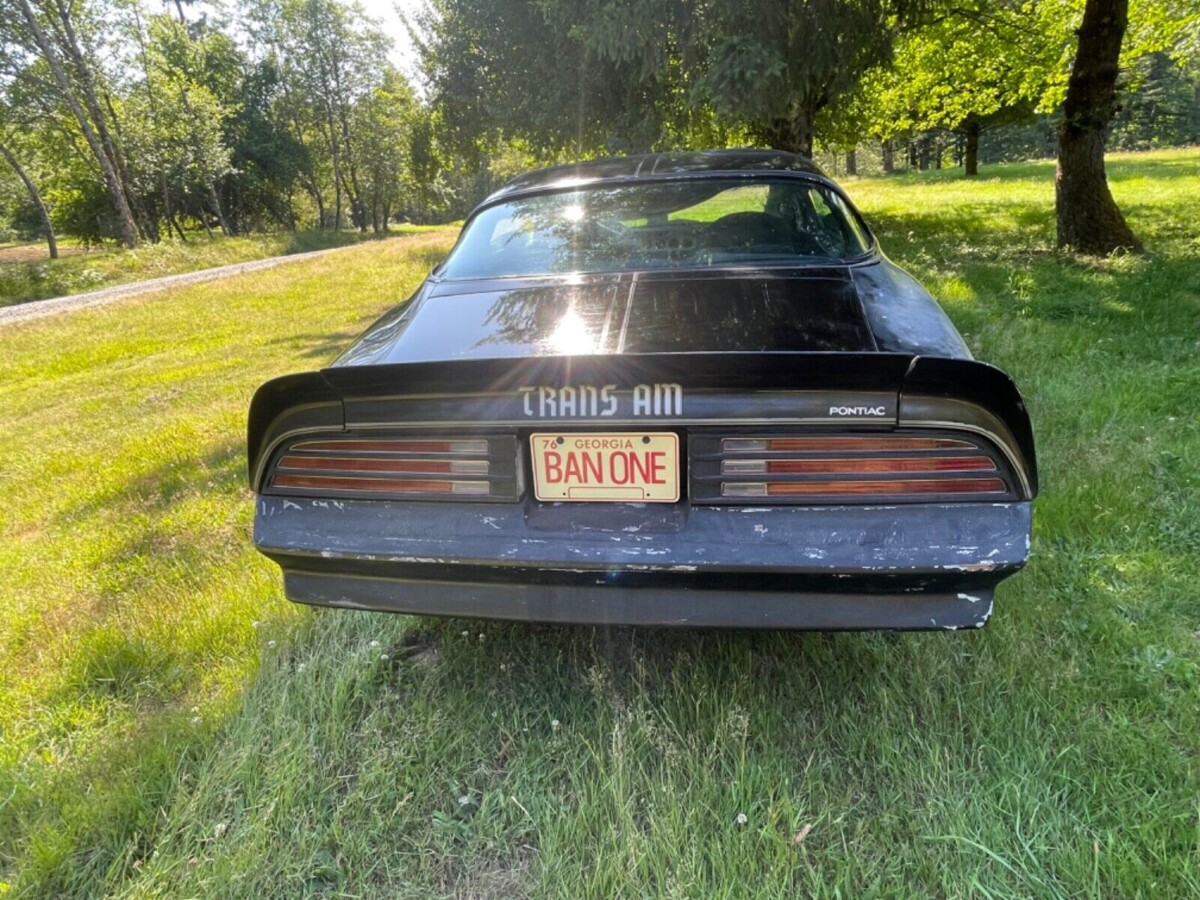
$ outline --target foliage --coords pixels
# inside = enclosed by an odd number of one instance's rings
[[[1034,145],[1022,141],[1020,129],[1011,128],[1057,112],[1062,103],[1075,47],[1072,36],[1082,14],[1082,0],[1007,0],[1001,3],[969,3],[930,7],[920,26],[906,30],[897,42],[893,64],[870,69],[841,103],[834,104],[818,122],[826,146],[852,146],[862,138],[898,142],[932,130],[987,130],[1003,127],[1013,131],[1010,150],[998,149],[1007,142],[1003,135],[993,139],[990,158],[1021,159],[1054,152],[1053,140],[1047,146],[1034,131]],[[1122,69],[1133,74],[1123,82],[1136,104],[1146,79],[1138,73],[1150,69],[1142,60],[1169,57],[1184,71],[1186,58],[1197,60],[1194,37],[1200,18],[1179,5],[1152,0],[1135,3],[1122,55]],[[1185,144],[1200,138],[1200,129],[1193,128],[1189,139],[1180,127],[1167,138],[1163,121],[1158,121],[1164,143]],[[1159,81],[1167,76],[1160,61],[1155,71]],[[1175,103],[1186,103],[1181,93]]]
[[[786,148],[807,150],[814,115],[855,84],[862,71],[888,58],[895,6],[878,0],[757,4],[717,0],[701,3],[600,0],[578,3],[555,0],[437,0],[425,25],[432,34],[423,62],[445,124],[459,147],[482,148],[505,135],[519,137],[552,155],[571,146],[575,156],[601,151],[644,150],[659,146],[712,146],[713,140],[739,133]]]
[[[931,129],[958,129],[971,120],[983,122],[1002,120],[1006,114],[1031,114],[1049,92],[1056,91],[1071,57],[1061,37],[1066,25],[1058,17],[1062,9],[1055,3],[1028,4],[1015,0],[1009,3],[962,7],[924,27],[907,33],[898,44],[894,65],[872,69],[863,79],[853,97],[849,99],[844,117],[877,139],[888,140]]]
[[[1015,123],[1057,114],[1083,0],[1003,0],[999,3],[892,0],[775,0],[757,5],[727,0],[433,0],[408,21],[418,41],[424,86],[416,92],[388,61],[390,38],[353,0],[235,0],[231,5],[135,0],[0,0],[0,125],[58,229],[90,242],[184,239],[197,230],[228,235],[282,228],[385,229],[389,220],[444,221],[462,216],[509,172],[533,165],[612,153],[757,144],[809,151],[814,138],[825,151],[847,151],[867,141],[888,141],[888,153],[916,141],[920,162],[964,133],[985,159],[1037,149]],[[1135,0],[1122,60],[1126,101],[1113,126],[1113,146],[1147,147],[1200,141],[1195,89],[1200,48],[1200,16],[1186,4]],[[8,224],[28,200],[6,201],[0,220]],[[49,42],[40,44],[23,11],[27,6]]]
[[[1156,51],[1136,61],[1130,80],[1137,88],[1128,93],[1112,122],[1109,146],[1115,149],[1137,150],[1194,143],[1200,138],[1200,52],[1174,54]]]

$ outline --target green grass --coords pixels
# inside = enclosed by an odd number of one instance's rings
[[[60,240],[60,259],[49,260],[44,242],[0,245],[0,307],[36,300],[84,292],[124,283],[269,257],[344,246],[384,237],[350,231],[326,232],[311,231],[259,234],[237,237],[209,236],[203,233],[192,234],[187,242],[169,240],[156,244],[145,244],[134,250],[124,250],[110,246],[90,250],[68,237]],[[405,225],[391,231],[387,237],[431,230],[427,227]]]
[[[338,256],[179,291],[169,302],[130,302],[0,329],[0,573],[0,877],[14,895],[150,897],[386,897],[1197,896],[1200,892],[1200,323],[1200,151],[1120,157],[1112,161],[1113,191],[1151,250],[1148,256],[1089,262],[1053,251],[1052,164],[987,168],[971,183],[938,174],[848,183],[890,254],[937,292],[978,353],[1017,376],[1034,417],[1042,471],[1031,566],[1001,588],[992,625],[976,634],[822,635],[553,628],[300,609],[282,599],[278,571],[249,549],[251,502],[243,482],[242,433],[249,394],[267,376],[318,365],[414,284],[452,241],[451,231],[366,246]]]

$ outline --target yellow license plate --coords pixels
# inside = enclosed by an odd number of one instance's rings
[[[540,433],[530,436],[536,497],[540,501],[668,502],[679,500],[679,455],[678,436],[673,433],[631,433]]]

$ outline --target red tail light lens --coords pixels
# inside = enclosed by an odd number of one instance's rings
[[[1003,493],[1007,488],[1002,479],[952,480],[843,481],[835,482],[763,483],[743,483],[723,482],[722,495],[729,497],[866,495],[885,495]]]
[[[726,474],[835,474],[881,472],[918,472],[996,470],[996,465],[990,458],[978,456],[967,457],[828,459],[722,460],[722,472]]]
[[[516,462],[516,438],[512,434],[477,437],[385,438],[351,436],[300,441],[288,446],[273,464],[264,492],[308,496],[385,499],[389,498],[468,499],[516,500],[520,493]]]
[[[1001,500],[1013,495],[1009,468],[994,446],[971,435],[885,433],[848,435],[719,435],[695,432],[689,436],[689,465],[692,503],[726,503],[757,499],[767,503],[891,502],[976,499]]]

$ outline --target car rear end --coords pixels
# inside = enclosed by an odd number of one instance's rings
[[[991,615],[994,587],[1026,562],[1037,470],[1028,419],[1013,383],[995,368],[967,360],[925,358],[901,353],[659,353],[476,360],[337,367],[269,382],[256,395],[250,417],[250,474],[257,496],[254,538],[259,549],[281,566],[290,599],[325,606],[556,622],[825,629],[952,629],[982,627]]]

